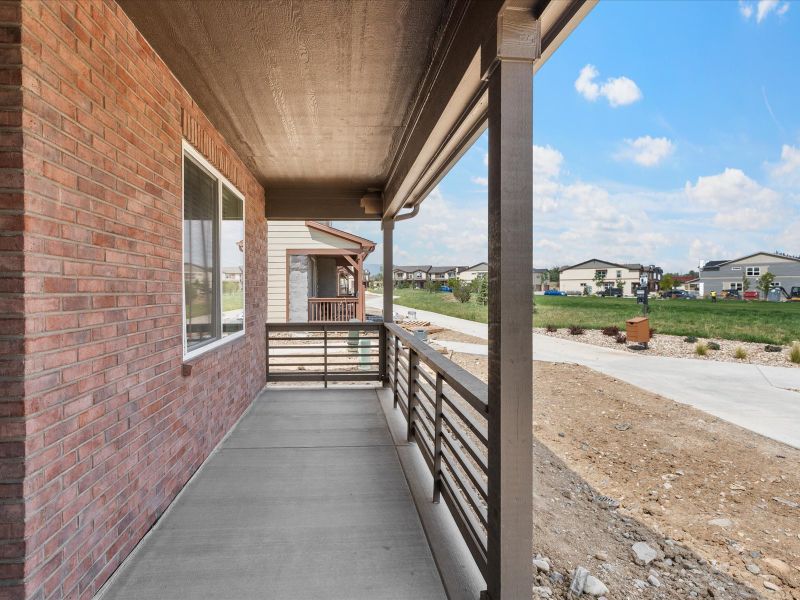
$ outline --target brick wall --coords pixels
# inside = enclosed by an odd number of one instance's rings
[[[0,363],[0,376],[10,378],[0,419],[2,442],[2,530],[7,541],[0,552],[0,598],[90,598],[138,542],[215,445],[246,408],[264,383],[264,324],[266,312],[264,191],[211,125],[117,5],[109,0],[50,2],[23,0],[0,5],[3,22],[21,10],[21,80],[18,68],[1,70],[3,142],[0,217],[8,234],[0,237],[0,272],[4,272],[0,300],[11,316],[0,323],[3,348],[14,360]],[[195,359],[191,376],[182,377],[181,271],[182,267],[181,140],[188,126],[215,163],[246,196],[247,336]],[[19,29],[0,26],[3,57],[12,61]],[[19,311],[24,300],[24,366],[21,362]],[[20,225],[24,228],[24,265],[19,255]],[[21,81],[23,111],[14,111]],[[20,126],[24,182],[19,179]]]
[[[24,330],[23,229],[23,179],[21,141],[22,107],[21,89],[20,8],[16,2],[1,2],[0,7],[0,579],[9,580],[9,585],[0,589],[0,598],[21,597],[24,556],[24,506],[22,502],[24,470],[24,381]]]

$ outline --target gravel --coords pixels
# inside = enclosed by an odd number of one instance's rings
[[[787,367],[800,367],[800,364],[792,363],[789,359],[790,344],[783,346],[780,352],[769,352],[765,350],[765,343],[759,343],[716,339],[712,341],[720,346],[720,350],[709,350],[705,356],[698,356],[695,352],[695,343],[684,342],[684,337],[657,333],[651,340],[646,350],[635,344],[618,344],[613,337],[603,335],[599,330],[587,330],[581,335],[572,335],[565,329],[560,329],[556,332],[550,333],[542,328],[535,328],[534,332],[539,334],[641,354],[729,362],[734,362]],[[738,347],[744,349],[747,354],[746,359],[738,359],[733,356]],[[698,342],[709,343],[710,339],[699,338]]]

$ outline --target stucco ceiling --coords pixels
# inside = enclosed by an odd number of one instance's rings
[[[266,186],[282,187],[327,185],[358,188],[380,187],[386,178],[412,102],[431,55],[436,36],[448,9],[446,0],[274,0],[123,0],[119,3],[221,133]]]

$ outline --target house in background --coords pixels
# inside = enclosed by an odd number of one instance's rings
[[[470,282],[478,277],[483,276],[488,277],[488,262],[482,262],[468,268],[457,275],[461,281]]]
[[[468,268],[465,266],[432,266],[429,271],[429,278],[432,280],[444,282],[452,278],[456,278],[463,271]]]
[[[432,267],[431,265],[414,265],[412,266],[395,266],[393,270],[393,281],[395,286],[408,282],[410,287],[419,289],[423,288],[429,277],[429,273]]]
[[[533,292],[540,292],[549,289],[549,270],[545,268],[532,268],[533,284]]]
[[[364,300],[365,280],[363,259],[375,249],[374,242],[332,227],[324,222],[310,221],[268,221],[268,321],[273,322],[306,322],[363,320],[365,307]]]
[[[648,287],[651,292],[658,291],[663,271],[660,267],[635,263],[629,264],[622,264],[596,259],[593,259],[562,269],[560,273],[559,289],[570,294],[593,294],[605,289],[617,287],[621,284],[624,296],[634,296],[639,287],[641,276],[646,274],[648,278]]]
[[[744,287],[744,279],[749,280],[749,290],[757,291],[758,279],[767,272],[772,273],[775,277],[772,285],[790,290],[794,286],[800,286],[800,257],[776,253],[760,252],[732,260],[714,260],[706,262],[702,268],[696,281],[690,282],[705,296],[713,291],[720,292],[731,289],[741,291]]]

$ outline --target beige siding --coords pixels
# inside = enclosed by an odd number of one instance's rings
[[[578,293],[582,293],[584,286],[590,286],[593,293],[597,292],[598,288],[594,279],[596,268],[577,268],[563,271],[560,276],[559,289],[567,292]],[[620,278],[623,282],[623,293],[626,295],[631,295],[631,285],[639,282],[639,272],[630,270],[626,268],[622,268],[610,266],[604,266],[600,268],[607,270],[607,276],[605,280],[611,282],[616,282],[618,278],[616,276],[617,271],[621,271],[621,276]]]
[[[268,244],[267,255],[268,269],[267,294],[268,306],[267,317],[269,322],[285,322],[287,306],[286,299],[286,283],[287,249],[332,249],[357,248],[358,244],[307,227],[304,221],[268,221],[267,226],[268,231],[267,236]]]

